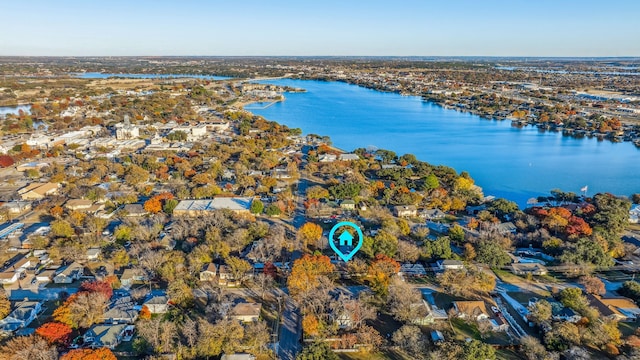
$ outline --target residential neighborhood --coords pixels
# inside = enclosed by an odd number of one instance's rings
[[[607,193],[581,194],[554,189],[548,195],[532,198],[524,207],[508,199],[487,195],[469,173],[379,148],[339,149],[326,136],[308,134],[256,115],[246,109],[257,103],[281,102],[286,92],[303,91],[237,78],[214,80],[195,77],[85,80],[61,77],[36,94],[29,113],[6,114],[1,118],[0,195],[0,282],[0,352],[15,353],[24,344],[65,356],[109,354],[117,358],[224,359],[295,359],[375,357],[382,359],[527,359],[534,351],[538,359],[570,358],[571,352],[584,352],[593,358],[634,357],[639,346],[640,286],[635,278],[640,262],[640,230],[637,226],[639,196],[621,197]],[[365,235],[340,230],[330,239],[335,225],[348,221]],[[335,252],[354,250],[358,252],[346,259]]]

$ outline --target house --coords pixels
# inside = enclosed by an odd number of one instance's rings
[[[254,360],[257,358],[253,355],[249,354],[240,354],[236,353],[234,354],[223,354],[221,358],[221,360]]]
[[[74,211],[81,211],[89,209],[93,204],[93,201],[85,199],[70,199],[65,203],[64,207],[69,210]]]
[[[501,234],[503,235],[512,234],[516,232],[517,231],[517,227],[511,222],[504,222],[502,223],[501,223],[496,226],[496,230]]]
[[[346,199],[347,200],[343,200],[340,204],[341,209],[350,211],[355,210],[356,204],[354,200]]]
[[[53,195],[57,194],[60,186],[60,184],[56,183],[33,183],[17,191],[20,196],[21,196],[22,200],[38,200],[42,199],[46,196]]]
[[[135,305],[130,296],[126,296],[115,299],[108,306],[102,317],[104,323],[115,324],[133,324],[138,317],[139,311],[135,309]]]
[[[31,202],[21,201],[11,201],[13,202],[8,202],[1,205],[0,208],[7,211],[8,215],[16,216],[31,210],[32,208]]]
[[[404,275],[405,276],[410,276],[417,277],[426,276],[426,270],[422,264],[416,264],[406,263],[401,265],[400,273]]]
[[[100,255],[101,255],[101,248],[89,248],[86,252],[86,259],[90,261],[94,261],[98,260]]]
[[[464,265],[462,261],[458,260],[454,260],[442,259],[436,262],[436,265],[438,269],[442,271],[447,270],[459,270],[464,269]]]
[[[327,154],[329,153],[320,155],[319,160],[319,162],[325,163],[337,161],[337,156],[334,154]]]
[[[12,284],[19,280],[21,274],[19,272],[11,271],[3,271],[5,272],[0,272],[0,284]]]
[[[640,205],[638,205],[636,204],[631,207],[629,211],[629,222],[634,224],[640,222]]]
[[[539,276],[546,275],[548,272],[545,266],[541,264],[537,263],[514,263],[510,265],[512,273],[516,275],[534,275]]]
[[[169,305],[168,306],[169,299],[167,295],[163,293],[158,293],[149,295],[142,305],[146,306],[152,314],[162,314],[167,312]]]
[[[360,158],[357,154],[351,153],[344,153],[339,156],[339,160],[342,161],[355,161],[360,159]]]
[[[31,162],[22,164],[16,166],[16,170],[19,172],[24,172],[28,170],[40,170],[44,167],[45,167],[49,165],[45,162]]]
[[[55,274],[55,270],[45,270],[36,275],[36,280],[39,282],[46,283],[51,282]]]
[[[37,318],[38,314],[42,312],[42,303],[35,301],[24,301],[17,304],[17,307],[5,318],[0,321],[0,332],[9,333],[28,326],[31,322]]]
[[[587,298],[591,307],[595,307],[603,317],[619,321],[634,321],[640,318],[640,309],[634,302],[629,299],[621,297],[617,298],[605,298],[595,295],[587,294]]]
[[[213,281],[216,279],[217,273],[216,265],[214,263],[211,263],[204,265],[203,270],[199,273],[200,281]]]
[[[582,316],[578,314],[570,308],[566,307],[560,303],[554,300],[546,300],[550,303],[552,311],[552,319],[559,321],[565,321],[575,323],[581,320]]]
[[[210,214],[211,212],[226,209],[241,214],[248,214],[253,198],[251,197],[217,197],[217,198],[206,200],[181,200],[174,210],[173,215],[176,216],[201,216]]]
[[[234,306],[230,311],[228,315],[230,319],[234,319],[243,322],[253,322],[259,320],[262,307],[262,304],[258,303],[239,303]]]
[[[71,211],[76,211],[80,212],[93,213],[104,210],[104,204],[94,204],[93,201],[84,199],[71,199],[64,204],[65,208]]]
[[[417,216],[417,210],[416,206],[412,205],[402,205],[398,206],[394,206],[393,208],[394,214],[398,217],[413,217]]]
[[[76,280],[80,279],[83,274],[84,270],[84,266],[76,262],[74,262],[69,265],[58,270],[58,272],[53,279],[55,284],[68,284],[72,283]]]
[[[434,322],[434,318],[431,313],[431,309],[428,302],[423,299],[420,302],[414,303],[410,305],[410,307],[414,316],[410,321],[413,325],[428,325]]]
[[[92,326],[89,330],[87,330],[83,336],[84,342],[93,348],[97,348],[106,347],[110,349],[113,349],[118,346],[121,342],[130,340],[133,335],[135,328],[133,325],[119,324],[97,324]]]
[[[0,240],[2,240],[6,238],[15,236],[21,233],[23,228],[25,224],[23,223],[7,223],[0,225]]]
[[[120,278],[121,286],[126,287],[131,286],[135,282],[143,282],[147,280],[147,277],[145,273],[142,269],[125,269],[122,274]]]
[[[436,220],[440,220],[445,218],[446,214],[442,211],[438,209],[425,209],[427,210],[423,210],[420,214],[420,217],[424,218],[431,221]]]
[[[142,204],[128,204],[123,207],[122,211],[126,213],[126,216],[131,217],[137,217],[144,216],[148,213],[144,209]]]
[[[469,318],[478,321],[486,319],[489,319],[489,313],[486,308],[484,301],[454,301],[453,305],[458,317],[463,318]]]
[[[222,265],[222,264],[218,266],[217,276],[219,285],[226,285],[231,286],[236,285],[238,281],[243,280],[241,279],[235,279],[229,269],[227,265]]]

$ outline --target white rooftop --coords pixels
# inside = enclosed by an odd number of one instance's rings
[[[223,209],[227,209],[236,211],[247,210],[249,209],[253,198],[249,197],[218,197],[218,198],[203,200],[184,200],[179,203],[174,210],[185,211],[210,211]]]

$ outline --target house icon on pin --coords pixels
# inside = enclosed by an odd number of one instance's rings
[[[349,232],[345,231],[339,236],[339,245],[342,246],[353,246],[352,243],[353,237]]]

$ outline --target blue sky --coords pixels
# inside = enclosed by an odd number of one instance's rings
[[[0,55],[227,55],[231,56],[264,55],[268,56],[287,55],[454,56],[640,56],[640,0],[581,1],[567,0],[513,0],[509,1],[487,0],[366,0],[261,0],[211,1],[119,0],[102,1],[40,0],[0,0],[2,27],[0,34]]]

